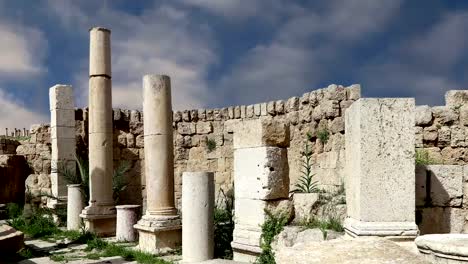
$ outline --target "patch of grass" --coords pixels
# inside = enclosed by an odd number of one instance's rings
[[[66,262],[68,259],[63,255],[56,254],[58,255],[53,255],[49,256],[49,259],[56,262]]]
[[[23,208],[19,205],[15,203],[8,203],[6,206],[7,214],[9,219],[17,218],[21,216],[22,214]]]
[[[136,250],[120,245],[114,243],[110,243],[106,242],[99,238],[95,238],[92,240],[88,241],[86,251],[95,250],[99,252],[88,253],[85,258],[92,259],[99,259],[100,257],[104,257],[121,256],[124,260],[129,261],[137,261],[138,263],[147,264],[153,263],[160,264],[167,264],[172,263],[164,260],[163,260],[154,255]]]
[[[418,165],[427,165],[436,164],[440,164],[440,162],[431,158],[428,151],[423,149],[416,149],[415,154],[415,164]]]
[[[18,217],[8,220],[8,224],[14,228],[24,233],[30,237],[35,238],[43,237],[48,236],[62,232],[58,227],[53,220],[51,216],[47,215],[43,215],[41,211],[37,210],[30,218],[21,217],[23,216]]]
[[[312,156],[312,152],[309,148],[309,147],[308,143],[305,143],[304,151],[302,153],[302,159],[303,157],[302,164],[301,163],[302,168],[301,172],[302,174],[298,181],[295,185],[295,189],[290,192],[299,193],[313,193],[318,192],[317,181],[314,181],[313,178],[315,174],[312,173],[312,161],[311,163]]]
[[[261,264],[275,264],[274,253],[272,249],[271,243],[273,242],[275,236],[279,234],[283,229],[287,222],[287,218],[286,214],[273,215],[270,211],[265,210],[267,218],[263,225],[261,226],[262,230],[261,239],[261,243],[260,248],[261,246],[262,251],[256,260],[256,263]]]
[[[215,150],[217,146],[216,141],[214,139],[210,138],[208,138],[206,144],[208,151],[209,152],[211,152]]]
[[[325,128],[320,130],[317,133],[317,138],[324,144],[326,144],[328,142],[329,138],[330,135],[328,130]]]
[[[26,247],[26,248],[21,249],[17,254],[23,258],[27,259],[35,257],[35,256],[31,250],[32,249],[30,249]]]

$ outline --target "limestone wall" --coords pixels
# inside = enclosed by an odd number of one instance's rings
[[[256,119],[268,116],[290,123],[290,145],[288,152],[291,185],[295,184],[296,180],[301,174],[301,154],[307,141],[314,154],[313,160],[316,178],[322,188],[336,188],[342,184],[344,161],[344,110],[360,97],[360,85],[345,87],[331,84],[329,87],[312,91],[301,96],[287,99],[244,106],[237,106],[214,109],[202,109],[179,111],[173,113],[176,197],[180,202],[181,190],[181,176],[184,171],[215,171],[216,190],[230,190],[233,185],[233,122],[226,121]],[[135,203],[140,204],[144,202],[145,190],[143,135],[143,115],[141,111],[133,110],[114,109],[113,115],[114,129],[114,168],[124,160],[130,162],[131,170],[126,174],[127,180],[130,184],[121,197],[121,203]],[[32,126],[30,139],[24,142],[17,149],[18,153],[25,156],[32,169],[34,174],[50,173],[50,127],[46,125]],[[88,109],[75,109],[77,151],[83,154],[87,153]]]
[[[446,106],[437,106],[431,107],[427,106],[416,106],[416,148],[429,154],[430,163],[444,164],[448,165],[457,164],[463,164],[468,162],[468,94],[466,90],[458,91],[448,91],[445,98],[446,102]]]

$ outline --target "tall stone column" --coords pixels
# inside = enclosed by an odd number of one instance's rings
[[[347,210],[348,217],[345,221],[344,226],[346,233],[354,237],[359,236],[380,236],[404,238],[415,238],[418,233],[418,228],[415,222],[415,134],[414,130],[415,118],[415,102],[413,98],[394,99],[390,98],[362,98],[350,105],[345,114],[345,148],[346,152],[345,179]]]
[[[91,231],[103,236],[111,235],[115,234],[116,214],[113,198],[112,187],[113,166],[112,107],[111,59],[110,38],[110,30],[104,28],[96,27],[90,30],[90,45],[89,100],[89,173],[90,197],[89,204],[82,212],[81,216],[85,221],[87,228]]]
[[[67,198],[67,183],[63,176],[65,170],[74,173],[76,168],[74,159],[76,143],[75,138],[75,116],[73,92],[71,85],[63,85],[57,84],[49,89],[49,96],[51,116],[51,139],[52,143],[51,172],[52,195],[59,199],[49,199],[48,206],[52,208],[60,207],[65,207]]]
[[[147,209],[145,214],[135,227],[139,232],[139,246],[141,250],[153,253],[158,253],[174,249],[180,246],[181,242],[181,221],[178,215],[175,207],[174,194],[174,171],[172,113],[171,90],[170,77],[162,75],[145,75],[143,79],[144,144],[145,150],[145,167],[147,198]]]

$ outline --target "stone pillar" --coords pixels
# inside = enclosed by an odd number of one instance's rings
[[[145,167],[147,198],[147,209],[145,214],[142,218],[135,226],[139,233],[139,245],[140,249],[146,252],[157,253],[175,249],[181,245],[181,221],[178,215],[175,207],[174,194],[174,171],[172,113],[171,90],[170,77],[162,75],[147,75],[143,77],[143,99],[144,133],[145,163]]]
[[[137,222],[139,217],[140,205],[122,205],[116,206],[117,212],[117,224],[116,237],[117,241],[125,241],[132,242],[137,239],[137,234],[134,226]]]
[[[112,189],[113,163],[113,147],[112,104],[111,62],[110,39],[110,30],[104,28],[97,27],[90,29],[90,40],[89,107],[89,152],[90,196],[89,204],[82,212],[81,217],[84,218],[87,228],[101,236],[115,235],[116,213],[114,205]]]
[[[67,230],[79,230],[81,226],[81,219],[80,214],[82,210],[84,205],[82,189],[80,184],[68,184],[68,190],[67,213]]]
[[[51,187],[52,195],[59,199],[48,199],[48,206],[52,208],[59,206],[65,208],[67,197],[67,183],[63,176],[63,172],[67,171],[71,173],[75,173],[75,150],[76,146],[75,135],[75,116],[73,92],[71,85],[62,85],[58,84],[49,89],[49,96],[51,116],[51,144],[52,148],[51,159]]]
[[[184,172],[182,178],[182,210],[183,214],[182,221],[182,262],[187,263],[200,262],[213,259],[214,255],[214,173],[210,172]]]
[[[415,222],[415,135],[414,131],[415,117],[415,102],[413,98],[397,99],[387,98],[383,99],[365,98],[354,102],[345,113],[345,146],[346,152],[345,181],[348,217],[345,221],[344,226],[346,233],[354,237],[359,236],[393,236],[414,238],[418,233],[418,228]]]
[[[252,120],[239,122],[233,125],[234,129],[233,139],[234,151],[235,223],[232,246],[234,253],[234,260],[242,262],[254,262],[261,251],[260,245],[261,241],[261,226],[267,218],[265,209],[275,214],[288,212],[280,212],[277,207],[291,208],[291,202],[288,198],[289,194],[289,171],[287,153],[287,148],[289,144],[289,125],[280,121],[276,121],[271,118],[261,118]]]

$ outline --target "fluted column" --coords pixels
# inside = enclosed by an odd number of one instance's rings
[[[135,226],[139,233],[139,246],[141,250],[148,252],[156,253],[177,248],[180,244],[181,240],[181,222],[175,207],[174,194],[174,168],[173,145],[172,112],[171,90],[170,77],[163,75],[147,75],[143,77],[143,99],[144,133],[145,161],[145,167],[147,198],[147,208],[146,213],[143,217]]]
[[[111,235],[115,233],[115,210],[112,192],[112,176],[113,172],[112,101],[111,64],[110,30],[99,27],[95,27],[90,30],[89,100],[89,178],[90,196],[89,205],[83,210],[82,215],[89,229],[101,235]]]

